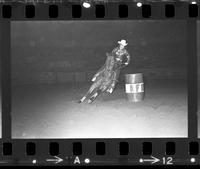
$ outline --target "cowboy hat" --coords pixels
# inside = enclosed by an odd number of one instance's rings
[[[128,45],[129,44],[125,41],[127,40],[122,39],[121,41],[118,41],[118,44],[120,44],[124,46]]]

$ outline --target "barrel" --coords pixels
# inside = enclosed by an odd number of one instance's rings
[[[144,90],[144,86],[143,75],[142,73],[138,73],[134,74],[126,74],[125,77],[125,90],[127,97],[128,101],[133,102],[139,102],[143,100],[144,98],[144,94],[145,94]]]

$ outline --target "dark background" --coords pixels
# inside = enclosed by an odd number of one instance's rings
[[[111,138],[178,137],[187,137],[187,109],[187,88],[186,21],[55,21],[39,21],[29,22],[25,21],[21,22],[16,21],[12,23],[11,31],[12,63],[12,138]],[[120,83],[112,94],[104,93],[99,96],[92,104],[87,104],[87,100],[81,104],[76,103],[88,90],[91,84],[90,80],[92,76],[104,63],[106,58],[106,52],[110,52],[118,45],[117,40],[126,39],[128,43],[127,49],[131,56],[131,61],[129,65],[121,71]],[[137,73],[139,72],[144,73],[145,79],[145,97],[143,101],[139,102],[132,102],[127,100],[127,96],[125,92],[124,73]]]
[[[32,22],[18,21],[12,23],[11,35],[12,39],[12,85],[23,84],[59,83],[72,82],[81,82],[90,81],[93,74],[104,64],[106,56],[106,52],[110,52],[113,48],[117,46],[117,40],[126,39],[128,43],[127,49],[131,56],[131,60],[130,65],[123,70],[120,77],[120,81],[124,79],[124,73],[132,73],[143,72],[146,79],[186,79],[187,64],[186,55],[186,26],[184,21],[97,21],[36,21]]]

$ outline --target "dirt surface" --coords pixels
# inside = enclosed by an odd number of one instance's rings
[[[87,102],[80,104],[76,103],[85,93],[91,84],[80,84],[72,85],[68,84],[64,85],[54,85],[20,86],[12,88],[12,101],[13,105],[12,110],[12,134],[13,138],[129,138],[152,137],[187,137],[187,87],[185,81],[171,80],[157,80],[155,81],[146,83],[145,90],[145,97],[144,101],[138,103],[128,102],[124,90],[124,85],[118,85],[116,89],[112,95],[106,94],[101,94],[93,104],[87,104]]]

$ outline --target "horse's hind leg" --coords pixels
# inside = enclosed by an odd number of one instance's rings
[[[89,98],[88,103],[90,104],[98,97],[101,92],[102,91],[98,90]]]
[[[86,98],[87,96],[86,95],[82,97],[78,102],[78,103],[82,103]]]
[[[94,89],[94,85],[92,85],[88,91],[78,102],[78,103],[82,103],[85,99],[90,97],[93,92],[95,88]]]
[[[85,102],[83,101],[87,98],[88,98],[91,93],[90,92],[89,90],[78,102],[79,103]]]

